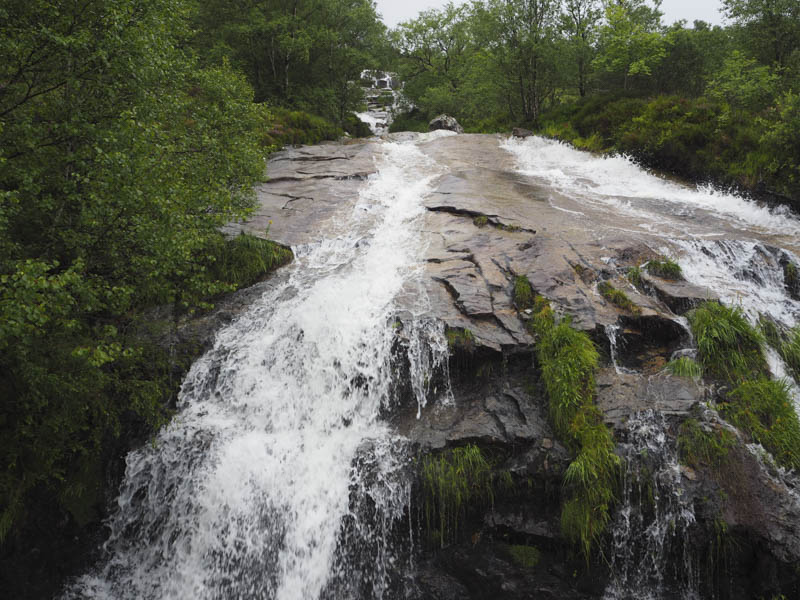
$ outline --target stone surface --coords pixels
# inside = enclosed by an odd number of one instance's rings
[[[463,128],[454,117],[443,114],[431,120],[429,124],[429,131],[444,130],[453,131],[457,133],[463,133]]]

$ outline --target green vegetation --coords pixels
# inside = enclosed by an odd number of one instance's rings
[[[451,351],[455,349],[461,349],[471,351],[474,349],[474,335],[468,328],[448,328],[446,331],[446,336],[448,343],[448,347]]]
[[[515,304],[519,310],[531,308],[533,304],[534,295],[529,280],[525,275],[515,277],[513,296]]]
[[[462,447],[448,449],[438,455],[426,455],[422,462],[422,481],[426,527],[430,540],[443,547],[459,540],[462,533],[459,528],[469,511],[488,506],[494,503],[494,478],[491,466],[477,446],[469,445]]]
[[[702,376],[703,370],[702,366],[691,358],[685,357],[679,357],[681,358],[674,359],[667,363],[666,367],[669,373],[676,376],[683,377],[697,378]]]
[[[616,306],[624,310],[626,310],[634,314],[641,314],[641,308],[635,305],[625,293],[615,288],[605,280],[598,283],[597,290],[607,300]]]
[[[748,434],[752,440],[760,444],[771,453],[778,464],[790,469],[800,469],[800,422],[793,406],[787,382],[762,379],[754,381],[746,381],[728,394],[728,402],[722,406],[721,413],[738,428]]]
[[[793,377],[796,381],[800,382],[800,325],[789,332],[787,340],[780,345],[779,352],[790,371]]]
[[[508,547],[509,555],[515,564],[526,569],[530,569],[537,566],[541,558],[541,553],[535,546],[521,545],[512,545]]]
[[[486,226],[488,223],[488,217],[484,215],[478,215],[480,216],[476,216],[473,220],[473,224],[477,227],[481,228]]]
[[[568,318],[556,322],[548,302],[538,295],[534,300],[534,315],[532,326],[538,337],[536,351],[539,365],[549,401],[549,413],[558,437],[576,454],[565,474],[564,481],[565,501],[562,510],[561,523],[565,536],[572,542],[578,545],[588,562],[592,548],[598,541],[608,524],[611,506],[615,496],[620,459],[614,452],[615,446],[612,435],[603,422],[602,415],[593,403],[595,387],[594,374],[600,356],[589,336],[572,328]]]
[[[756,379],[766,372],[767,367],[762,351],[763,336],[751,326],[744,314],[738,307],[727,307],[716,302],[708,301],[689,313],[689,319],[698,347],[700,362],[708,375],[732,383],[737,383],[750,379]]]
[[[646,268],[648,272],[663,279],[676,280],[682,279],[682,271],[680,265],[672,259],[664,256],[662,259],[652,260],[647,263]]]
[[[641,289],[643,285],[642,272],[640,267],[630,267],[626,274],[626,278],[637,288]]]
[[[678,448],[682,463],[694,468],[709,467],[715,474],[728,459],[730,451],[736,444],[736,438],[733,433],[717,425],[706,424],[702,425],[695,419],[688,419],[682,424],[678,439]]]

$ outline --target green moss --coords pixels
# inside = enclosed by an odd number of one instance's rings
[[[437,542],[442,547],[459,540],[461,533],[459,529],[464,519],[469,511],[491,505],[494,500],[492,467],[476,445],[468,445],[447,450],[438,455],[426,455],[422,462],[422,483],[426,524],[429,540]]]
[[[646,268],[648,272],[663,279],[676,280],[682,279],[682,270],[679,264],[672,259],[664,256],[662,259],[648,261]]]
[[[486,226],[488,223],[488,217],[485,215],[478,215],[480,216],[476,216],[473,220],[473,224],[477,227],[481,228]]]
[[[474,348],[474,335],[468,328],[449,328],[446,330],[446,334],[449,350],[459,349],[463,349],[471,352]]]
[[[723,405],[721,411],[735,426],[749,435],[752,440],[760,444],[770,452],[779,465],[792,469],[800,469],[800,422],[793,406],[787,381],[760,380],[748,381],[742,384],[730,393],[728,398],[729,402]]]
[[[538,295],[534,300],[535,311],[532,326],[538,337],[536,352],[549,402],[549,413],[557,435],[576,455],[565,474],[564,481],[565,499],[562,510],[561,525],[567,539],[579,546],[588,562],[593,546],[607,527],[612,503],[615,496],[620,460],[614,453],[615,446],[612,435],[603,422],[602,415],[593,403],[595,387],[594,372],[598,364],[599,356],[596,348],[587,334],[573,329],[567,317],[556,323],[548,302]]]
[[[707,373],[716,378],[733,383],[756,378],[765,373],[767,368],[761,347],[764,337],[751,326],[744,314],[738,307],[728,307],[708,300],[689,314],[689,320],[698,348],[700,362]]]
[[[678,439],[678,449],[682,463],[695,468],[700,468],[705,466],[717,469],[727,461],[730,450],[736,443],[736,438],[731,432],[719,426],[706,425],[704,429],[696,419],[688,419],[682,424]]]
[[[641,314],[641,309],[636,305],[635,305],[625,293],[615,288],[606,281],[603,281],[598,284],[597,288],[600,294],[607,300],[616,306],[624,310],[626,310],[634,314]]]
[[[513,297],[515,303],[519,311],[533,307],[533,300],[534,296],[531,285],[527,277],[523,275],[515,277]]]
[[[521,545],[513,545],[508,547],[508,551],[509,555],[515,564],[523,568],[528,569],[536,567],[539,562],[541,557],[541,553],[535,546]]]
[[[702,366],[691,358],[684,357],[671,360],[666,366],[667,371],[675,376],[696,378],[702,376]]]

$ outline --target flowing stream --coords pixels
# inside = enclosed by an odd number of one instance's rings
[[[380,414],[392,398],[392,350],[397,335],[393,323],[396,295],[411,287],[424,310],[425,297],[418,285],[424,241],[420,237],[421,201],[439,170],[414,144],[385,144],[377,173],[370,177],[352,208],[319,242],[298,249],[292,270],[243,315],[219,333],[213,349],[193,365],[183,385],[177,415],[152,443],[130,454],[102,567],[72,585],[66,597],[122,599],[179,598],[274,598],[282,600],[325,598],[381,598],[410,553],[389,544],[392,527],[401,521],[410,496],[403,440],[390,433]],[[426,352],[412,352],[411,371],[433,369],[445,355],[446,343],[440,343],[441,356],[432,356],[428,342]],[[440,340],[444,334],[431,323],[411,322],[405,333]],[[428,380],[426,373],[411,373],[416,381]],[[423,396],[424,385],[414,387]]]

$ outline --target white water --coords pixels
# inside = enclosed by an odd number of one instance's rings
[[[681,572],[672,574],[680,583],[681,590],[670,590],[671,596],[688,600],[698,597],[695,576],[686,538],[687,531],[695,522],[694,510],[691,503],[682,498],[680,482],[681,474],[677,459],[677,451],[668,441],[666,420],[661,415],[648,411],[630,416],[625,425],[620,446],[626,466],[624,473],[623,494],[612,525],[613,547],[611,558],[611,580],[604,594],[604,600],[656,600],[664,597],[667,559],[671,555],[682,556]]]
[[[404,289],[415,288],[422,303],[425,299],[418,282],[423,243],[420,234],[421,202],[437,169],[413,144],[385,144],[385,156],[376,175],[370,178],[338,236],[298,250],[292,273],[235,322],[219,332],[214,348],[194,365],[183,384],[177,417],[146,447],[131,453],[106,547],[107,560],[95,573],[84,576],[67,591],[67,598],[140,599],[274,598],[280,600],[308,600],[318,598],[382,598],[403,557],[387,543],[391,529],[402,516],[409,497],[402,440],[392,435],[379,416],[392,397],[391,351],[397,334],[392,326],[396,296]],[[407,336],[422,335],[439,342],[412,353],[411,370],[434,369],[442,361],[435,348],[447,349],[441,332],[429,323],[415,323],[405,332]],[[430,373],[411,373],[417,381],[428,381]],[[421,383],[414,389],[420,396],[428,392]]]

